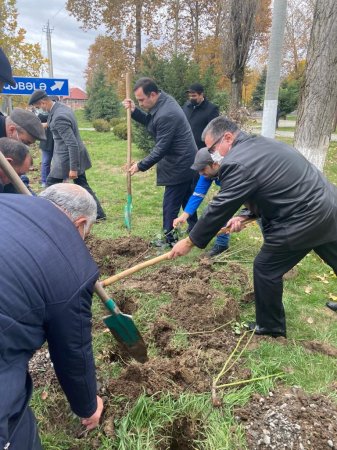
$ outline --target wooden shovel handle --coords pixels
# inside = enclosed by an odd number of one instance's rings
[[[132,154],[131,156],[132,150],[132,139],[131,116],[131,109],[127,107],[127,163],[127,191],[130,196],[132,192],[131,189],[131,175],[129,171],[129,170],[131,166]],[[131,96],[131,73],[127,72],[129,73],[126,73],[126,98],[130,98]]]
[[[166,260],[169,259],[171,251],[147,261],[138,264],[133,267],[121,272],[106,279],[100,282],[102,286],[107,286],[122,279],[127,277],[132,274],[137,272],[143,269],[154,265],[158,263]]]
[[[248,218],[241,222],[241,223],[244,229],[249,223],[256,221],[256,218]],[[230,227],[222,227],[217,234],[217,236],[225,234],[230,232]]]

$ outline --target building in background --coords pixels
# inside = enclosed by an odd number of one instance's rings
[[[62,103],[63,103],[72,108],[73,110],[82,109],[84,108],[88,98],[87,94],[82,89],[75,87],[71,88],[70,89],[70,95],[62,98]]]

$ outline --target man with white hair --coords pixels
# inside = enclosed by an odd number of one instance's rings
[[[0,327],[2,334],[0,342],[0,447],[12,450],[42,450],[34,415],[29,406],[32,389],[32,383],[28,370],[28,363],[35,352],[47,341],[51,358],[57,377],[74,413],[82,418],[82,423],[89,430],[97,426],[103,409],[102,399],[96,395],[96,381],[91,332],[91,302],[94,285],[98,277],[98,270],[83,241],[96,217],[96,203],[90,194],[79,186],[71,184],[59,184],[50,187],[41,193],[40,198],[21,195],[0,195],[0,254],[2,259],[0,302]]]

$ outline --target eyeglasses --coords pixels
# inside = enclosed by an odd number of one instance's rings
[[[208,151],[209,153],[213,153],[215,150],[216,145],[222,142],[222,141],[224,137],[225,136],[222,136],[216,140],[209,148],[208,146]]]

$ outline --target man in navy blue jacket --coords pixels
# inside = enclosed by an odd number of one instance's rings
[[[194,171],[190,168],[193,163],[197,149],[191,128],[180,106],[171,96],[160,90],[151,78],[140,78],[134,86],[134,94],[140,106],[145,112],[135,106],[134,102],[126,98],[123,103],[126,108],[131,108],[133,119],[146,126],[147,130],[155,139],[155,145],[150,154],[137,163],[133,164],[130,170],[132,175],[139,171],[145,172],[157,163],[157,185],[165,187],[163,202],[163,227],[168,245],[173,245],[175,241],[173,234],[173,221],[177,216],[181,207],[184,208],[193,190],[196,179]],[[189,230],[191,230],[197,221],[197,215],[195,214],[188,218]]]
[[[96,386],[95,367],[91,342],[91,300],[94,284],[98,277],[98,270],[83,241],[96,217],[96,205],[91,195],[77,185],[61,184],[49,188],[41,194],[46,198],[31,197],[22,195],[0,195],[0,255],[1,259],[0,322],[1,337],[0,344],[0,447],[12,450],[36,450],[41,449],[34,416],[28,405],[33,386],[28,371],[28,361],[46,340],[57,377],[74,413],[82,418],[82,423],[89,429],[97,426],[103,407],[102,400],[96,396]]]

